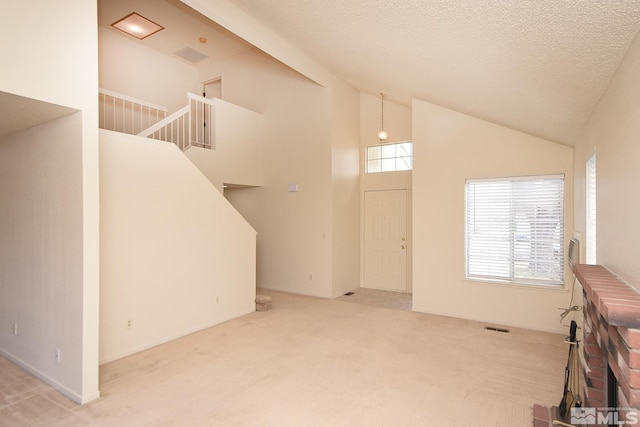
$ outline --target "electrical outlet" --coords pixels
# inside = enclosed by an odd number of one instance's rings
[[[218,296],[216,296],[216,303],[219,303],[220,301],[220,297]]]
[[[313,279],[313,275],[309,275],[309,281],[312,281]]]
[[[61,360],[61,353],[60,349],[56,349],[55,357],[57,365],[58,364],[60,364]]]
[[[133,323],[132,319],[128,319],[130,320],[127,320],[126,324],[126,328],[128,329],[132,329],[133,325]]]
[[[17,335],[18,333],[18,327],[17,323],[13,323],[13,335]]]

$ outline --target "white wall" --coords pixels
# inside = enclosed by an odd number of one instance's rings
[[[175,145],[101,130],[100,145],[101,230],[100,362],[104,363],[255,310],[255,232],[218,191]],[[126,327],[130,319],[132,328]]]
[[[359,178],[360,174],[359,161],[360,150],[359,143],[359,93],[350,86],[335,81],[331,91],[332,105],[332,144],[331,148],[332,162],[331,168],[333,197],[332,204],[332,232],[330,237],[332,244],[332,296],[337,297],[357,287],[359,282],[359,223],[360,219],[359,194]]]
[[[258,281],[261,286],[326,297],[340,294],[357,276],[357,266],[350,262],[358,251],[355,218],[358,214],[355,169],[358,165],[350,165],[357,143],[356,135],[358,126],[354,99],[355,91],[287,40],[270,30],[228,1],[217,1],[215,6],[205,0],[181,0],[201,13],[256,46],[261,50],[221,64],[201,67],[201,81],[222,74],[225,99],[265,114],[265,179],[263,188],[227,191],[228,197],[258,229],[259,274]],[[298,183],[301,190],[296,193],[287,193],[287,185]],[[298,71],[293,71],[267,56],[262,51]],[[255,56],[256,69],[244,59]],[[320,82],[326,89],[314,85],[311,81]],[[348,109],[348,113],[340,118],[337,114]],[[342,259],[340,254],[349,254],[348,258]]]
[[[565,270],[565,290],[550,290],[537,287],[495,284],[465,280],[464,191],[465,179],[565,173],[565,240],[567,245],[573,231],[573,149],[418,100],[413,101],[414,170],[413,175],[414,258],[413,263],[413,309],[418,311],[540,330],[563,332],[567,330],[560,325],[558,308],[569,304],[572,277],[567,266]]]
[[[201,88],[199,84],[197,68],[180,60],[154,50],[136,40],[117,31],[99,27],[99,49],[100,54],[99,75],[100,87],[169,108],[169,114],[188,104],[186,96],[187,92],[201,94]]]
[[[82,316],[66,333],[75,338],[69,345],[71,354],[78,350],[82,355],[72,368],[73,372],[66,372],[55,380],[72,394],[75,400],[85,402],[98,397],[98,348],[99,234],[98,153],[97,140],[98,116],[96,98],[98,86],[97,53],[97,2],[78,0],[61,0],[54,2],[43,0],[29,0],[18,2],[4,2],[0,16],[0,49],[8,65],[0,68],[0,91],[68,107],[81,111],[81,144],[75,145],[71,154],[82,163],[82,173],[79,184],[82,189],[82,219],[76,226],[81,228],[83,256],[75,261],[82,274],[82,280],[68,284],[70,293],[76,297],[61,301],[50,296],[44,303],[57,313],[80,310]],[[44,324],[46,334],[56,335],[52,324]],[[28,345],[30,354],[40,345],[34,340]],[[41,364],[32,368],[44,371],[48,368]],[[29,311],[28,307],[24,306],[20,308]]]
[[[81,114],[77,114],[39,125],[0,140],[0,232],[1,238],[0,275],[0,325],[0,352],[21,364],[76,400],[80,399],[82,387],[82,371],[76,368],[82,365],[82,315],[82,261],[83,257],[82,210]],[[57,348],[61,351],[60,364],[56,363],[55,356]],[[13,324],[17,325],[17,335],[13,334]]]
[[[585,228],[585,163],[592,155],[596,153],[597,217],[597,263],[604,265],[636,289],[640,290],[640,268],[638,242],[640,238],[640,204],[638,197],[638,185],[640,181],[640,85],[637,80],[640,73],[640,39],[637,35],[611,83],[576,143],[575,150],[575,217],[576,229],[584,234]]]
[[[219,190],[223,192],[223,183],[250,186],[260,186],[263,182],[263,119],[261,115],[255,112],[219,99],[214,99],[215,121],[213,125],[215,132],[215,149],[208,149],[192,146],[185,153],[191,160]]]
[[[249,51],[223,62],[210,63],[201,70],[201,79],[223,74],[225,100],[261,113],[264,120],[264,179],[262,188],[227,190],[224,194],[258,231],[258,286],[316,296],[331,297],[333,292],[332,285],[332,204],[331,99],[329,91],[319,86],[263,54]],[[289,184],[298,184],[299,192],[288,192]]]
[[[355,152],[358,123],[354,106],[354,90],[288,41],[264,26],[230,2],[222,0],[213,5],[205,0],[181,0],[260,49],[217,64],[205,63],[200,67],[200,81],[223,74],[224,99],[265,114],[265,164],[264,187],[226,191],[226,195],[258,230],[258,282],[260,286],[306,294],[329,297],[340,294],[345,289],[357,286],[348,284],[357,278],[357,265],[351,263],[358,251],[355,218],[357,214],[355,165],[350,164]],[[287,191],[288,184],[299,184],[300,191],[292,194]],[[336,113],[348,110],[346,115],[338,117]],[[319,82],[325,89],[312,83]],[[298,71],[293,71],[282,63]]]

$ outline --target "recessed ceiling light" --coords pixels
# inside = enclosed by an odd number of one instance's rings
[[[163,27],[151,21],[135,12],[134,12],[110,25],[124,32],[141,40],[163,29]]]

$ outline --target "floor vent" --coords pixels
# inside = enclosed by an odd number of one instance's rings
[[[486,330],[498,332],[505,333],[510,333],[510,331],[511,330],[502,328],[487,326],[485,326],[484,329]]]
[[[343,295],[347,296],[350,296],[354,294],[354,292],[350,292],[352,291],[346,293]]]

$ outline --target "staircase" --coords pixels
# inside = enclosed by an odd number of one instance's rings
[[[100,94],[100,128],[165,142],[175,144],[220,191],[226,183],[245,186],[261,186],[263,182],[263,117],[259,113],[217,98],[209,99],[190,93],[186,94],[188,104],[171,114],[167,114],[167,108],[113,92],[101,89]]]
[[[100,220],[100,268],[101,274],[100,319],[100,363],[106,363],[254,311],[256,282],[256,232],[223,195],[221,182],[256,185],[262,181],[262,115],[219,99],[209,100],[193,94],[187,94],[188,104],[169,116],[166,108],[110,92],[101,91],[100,98]]]

